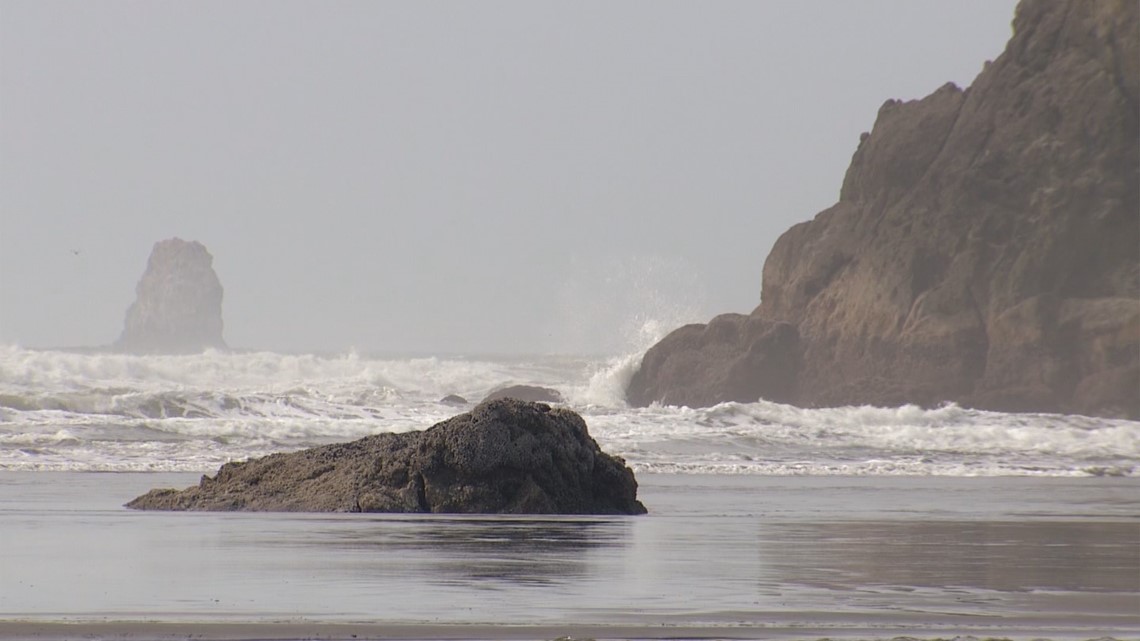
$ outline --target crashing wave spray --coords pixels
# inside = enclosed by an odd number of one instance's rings
[[[574,276],[566,281],[559,295],[558,322],[551,332],[556,348],[564,353],[597,354],[607,358],[583,386],[569,391],[569,397],[575,404],[623,407],[625,389],[646,350],[675,328],[711,315],[707,309],[705,292],[699,272],[683,260],[652,255],[630,255],[588,264],[573,260]]]

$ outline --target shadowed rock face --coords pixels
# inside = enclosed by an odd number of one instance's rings
[[[948,84],[920,101],[885,103],[854,155],[837,204],[780,236],[763,266],[762,304],[750,314],[719,317],[708,325],[681,328],[650,349],[626,393],[635,406],[657,401],[698,405],[763,398],[807,406],[957,402],[974,407],[1010,411],[1051,411],[1140,418],[1140,31],[1136,1],[1040,0],[1019,5],[1007,51],[986,67],[967,91]]]
[[[583,419],[571,410],[508,399],[482,403],[471,410],[420,432],[375,435],[355,441],[224,465],[214,477],[203,477],[199,485],[183,490],[153,490],[127,504],[129,508],[164,510],[459,513],[543,514],[643,514],[646,510],[636,497],[638,483],[622,459],[604,453],[589,435]]]
[[[156,243],[149,258],[146,270],[136,288],[136,300],[127,311],[123,332],[114,346],[118,350],[136,353],[196,353],[208,348],[224,348],[222,312],[223,289],[212,267],[212,256],[201,243],[173,238]]]

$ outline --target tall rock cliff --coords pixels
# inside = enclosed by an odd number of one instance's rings
[[[647,352],[626,393],[630,404],[666,403],[696,405],[765,399],[811,406],[956,402],[975,407],[1011,411],[1051,411],[1140,418],[1140,4],[1132,0],[1032,0],[1019,4],[1008,48],[965,91],[949,84],[918,101],[884,103],[871,133],[863,136],[844,179],[839,203],[781,235],[764,264],[760,306],[749,315],[732,314],[675,331]]]
[[[201,243],[174,238],[156,243],[149,258],[146,270],[136,288],[137,298],[127,311],[123,332],[114,347],[119,350],[135,353],[189,353],[200,352],[207,348],[224,348],[222,312],[223,288],[212,266],[212,256]]]

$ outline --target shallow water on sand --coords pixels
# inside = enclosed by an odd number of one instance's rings
[[[651,512],[645,517],[493,517],[133,512],[120,504],[153,487],[191,485],[197,474],[2,473],[0,481],[0,619],[43,620],[259,621],[284,620],[470,624],[588,624],[719,626],[771,631],[871,630],[873,636],[969,634],[1061,638],[1140,635],[1140,478],[761,477],[642,474],[641,497]]]

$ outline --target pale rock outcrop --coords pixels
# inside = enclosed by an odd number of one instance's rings
[[[224,349],[222,309],[223,288],[212,266],[213,258],[201,243],[174,238],[156,243],[149,258],[146,270],[136,288],[136,299],[127,311],[123,332],[114,346],[118,350],[135,353],[165,353],[172,354],[200,352],[208,348]]]

